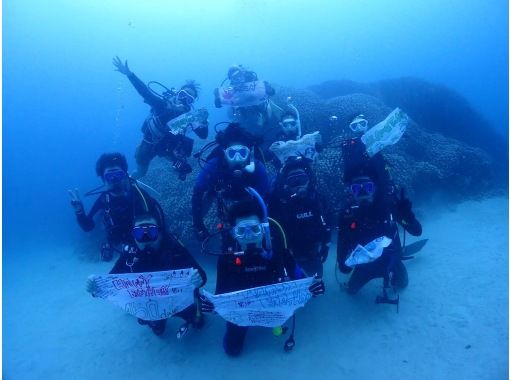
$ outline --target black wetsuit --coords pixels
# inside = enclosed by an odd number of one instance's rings
[[[143,202],[147,201],[149,203],[156,202],[149,194],[132,183],[128,195],[113,196],[108,192],[101,193],[94,203],[88,214],[83,211],[76,213],[78,223],[83,230],[87,232],[91,231],[95,226],[94,218],[97,213],[103,212],[103,222],[106,230],[108,243],[114,245],[132,243],[131,231],[133,224],[133,219],[135,211],[143,206]]]
[[[203,280],[202,286],[206,283],[207,279],[206,273],[203,269],[182,244],[172,235],[168,234],[164,239],[158,252],[146,253],[145,252],[137,253],[137,257],[133,257],[128,255],[121,255],[109,273],[111,274],[134,273],[152,272],[192,268],[197,269]],[[185,320],[186,322],[194,325],[198,320],[200,316],[199,310],[197,304],[193,304],[175,315]],[[162,329],[166,323],[166,319],[150,322],[151,328],[159,324]]]
[[[267,259],[258,254],[247,254],[240,256],[228,255],[220,256],[217,267],[217,273],[216,294],[220,294],[278,283],[286,280],[304,278],[304,273],[284,246],[283,239],[280,232],[271,225],[272,247],[272,257]],[[223,346],[226,353],[231,356],[237,356],[241,352],[248,327],[240,326],[227,322],[226,327],[226,331],[223,342]]]
[[[324,215],[323,204],[315,191],[310,191],[305,198],[294,197],[289,199],[289,197],[276,190],[270,197],[269,206],[269,216],[280,222],[287,234],[287,240],[288,246],[297,262],[304,270],[308,276],[312,276],[317,273],[322,279],[323,271],[321,249],[329,244],[330,240],[331,231],[327,224]]]
[[[172,104],[167,100],[157,96],[151,92],[144,82],[139,79],[134,73],[130,73],[127,77],[140,95],[143,97],[145,103],[151,106],[151,113],[144,122],[142,126],[143,139],[136,151],[135,157],[138,166],[137,171],[137,176],[141,177],[146,174],[150,161],[156,156],[166,157],[174,160],[185,159],[191,155],[193,144],[193,140],[183,135],[174,135],[168,130],[167,123],[171,120],[191,110],[189,106]]]
[[[397,223],[401,224],[411,235],[419,236],[422,232],[422,227],[410,209],[402,211],[395,207],[395,203],[377,200],[373,205],[362,205],[350,204],[340,213],[337,252],[337,259],[340,270],[344,273],[349,273],[353,270],[345,265],[345,261],[358,244],[363,246],[375,239],[384,236],[392,239],[392,243],[386,248],[378,259],[369,263],[356,265],[348,283],[348,292],[353,294],[360,290],[366,283],[375,278],[382,278],[389,281],[389,272],[393,273],[392,285],[401,288],[407,286],[407,271],[401,260],[402,248],[398,231]]]

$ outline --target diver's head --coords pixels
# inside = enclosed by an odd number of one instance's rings
[[[227,76],[229,80],[231,85],[237,85],[248,82],[257,81],[257,74],[254,72],[247,69],[241,65],[236,65],[231,66],[228,71]]]
[[[240,65],[232,65],[228,70],[227,76],[231,84],[236,85],[234,84],[239,84],[244,82],[244,73],[245,69]]]
[[[96,173],[103,181],[108,192],[114,196],[122,195],[129,192],[130,186],[129,177],[127,171],[127,159],[120,153],[116,152],[114,153],[105,153],[101,155],[96,164]]]
[[[230,123],[225,130],[219,132],[216,136],[216,141],[223,150],[224,152],[224,158],[228,167],[232,172],[241,174],[244,171],[252,171],[255,167],[251,164],[254,163],[253,149],[256,142],[256,138],[237,123]]]
[[[224,154],[228,167],[232,170],[241,170],[247,166],[250,161],[251,151],[249,147],[238,142],[233,142],[224,150]]]
[[[302,168],[297,168],[288,171],[284,179],[284,189],[291,199],[295,197],[299,198],[305,198],[308,194],[309,189],[310,185],[310,178],[307,172]]]
[[[349,189],[352,196],[355,202],[361,205],[370,205],[373,203],[376,190],[376,187],[372,178],[367,176],[360,176],[355,178],[350,182]]]
[[[132,235],[140,253],[145,253],[150,254],[158,251],[161,245],[163,230],[161,223],[158,223],[157,218],[150,214],[143,214],[135,217],[134,224],[132,230]]]
[[[280,122],[279,123],[283,133],[289,138],[296,138],[299,132],[298,129],[298,120],[296,115],[292,112],[288,111],[283,114]]]
[[[182,106],[190,107],[194,103],[198,96],[198,93],[200,88],[199,84],[194,81],[195,80],[190,80],[185,83],[177,92],[176,90],[175,99],[176,103]]]
[[[311,168],[311,160],[303,157],[292,157],[287,159],[278,176],[278,185],[283,191],[286,197],[290,199],[294,199],[305,198],[315,186],[316,181]]]
[[[262,245],[264,237],[264,229],[262,224],[264,216],[263,210],[261,210],[260,206],[256,200],[251,199],[249,200],[245,200],[235,203],[229,210],[228,215],[230,224],[233,226],[231,231],[232,235],[240,246],[243,251],[255,252],[262,250]]]
[[[352,118],[351,117],[351,121],[349,125],[349,128],[353,134],[358,135],[360,135],[366,132],[368,128],[368,122],[364,115],[363,114],[359,114]]]

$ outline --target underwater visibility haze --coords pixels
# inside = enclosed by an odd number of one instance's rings
[[[293,373],[296,378],[372,378],[373,371],[380,371],[379,378],[503,379],[508,377],[508,1],[286,0],[150,1],[88,0],[65,1],[5,0],[3,10],[3,376],[10,379],[133,378],[142,376],[191,378],[280,377]],[[128,159],[130,173],[136,169],[134,154],[142,136],[140,128],[150,109],[125,77],[114,70],[113,57],[128,61],[130,69],[145,82],[154,80],[176,89],[192,78],[202,86],[196,105],[209,110],[209,139],[214,137],[213,125],[229,118],[225,108],[215,109],[213,91],[222,83],[231,64],[242,64],[276,87],[278,103],[288,95],[313,99],[301,110],[307,131],[319,130],[329,139],[336,138],[328,117],[348,112],[335,106],[353,94],[362,93],[374,99],[367,109],[403,109],[426,133],[421,141],[428,148],[450,147],[452,153],[439,156],[430,148],[421,157],[395,153],[393,159],[401,165],[394,178],[408,181],[428,244],[409,266],[410,287],[402,295],[401,312],[374,303],[372,293],[349,299],[336,285],[333,247],[324,274],[327,292],[300,312],[296,351],[286,355],[272,337],[257,337],[235,362],[225,357],[220,343],[224,325],[216,320],[180,343],[170,334],[157,338],[109,304],[92,298],[83,290],[89,273],[108,273],[112,263],[100,262],[95,253],[97,236],[83,233],[77,225],[67,190],[78,188],[88,211],[95,197],[83,198],[85,192],[102,184],[95,174],[95,161],[104,152],[122,152]],[[198,166],[181,187],[169,165],[155,159],[146,182],[161,192],[189,198]],[[214,262],[197,252],[192,255],[208,269],[207,289],[214,289]],[[163,204],[168,219],[187,227],[187,214],[172,214],[174,198]],[[329,191],[341,173],[324,170]],[[457,167],[446,165],[460,150],[465,160]],[[177,233],[192,247],[197,246],[179,226]],[[325,194],[331,199],[342,198],[339,194]]]

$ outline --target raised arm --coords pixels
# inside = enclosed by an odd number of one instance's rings
[[[117,55],[113,60],[114,70],[119,72],[127,77],[140,95],[143,97],[145,102],[153,107],[160,105],[163,100],[157,96],[153,94],[142,80],[141,80],[129,69],[127,60],[123,62]]]
[[[84,207],[79,195],[78,188],[73,190],[68,190],[69,195],[71,199],[71,205],[75,212],[77,219],[78,223],[82,229],[87,232],[92,230],[96,226],[93,219],[95,215],[103,206],[102,202],[101,197],[97,199],[92,208],[88,214],[85,213]]]

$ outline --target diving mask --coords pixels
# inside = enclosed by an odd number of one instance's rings
[[[296,130],[297,126],[297,122],[295,119],[291,118],[287,118],[283,120],[282,119],[281,125],[283,130],[287,132],[293,132]]]
[[[159,235],[159,227],[154,224],[141,224],[133,227],[132,232],[134,238],[137,242],[141,243],[152,242],[158,239]]]
[[[362,191],[368,195],[369,195],[373,194],[375,190],[375,186],[373,182],[365,182],[361,183],[355,183],[351,184],[350,189],[353,195],[355,196],[359,196]]]
[[[249,157],[250,153],[250,149],[246,146],[242,145],[232,145],[225,149],[225,156],[228,161],[234,163],[242,162],[246,162]]]
[[[115,184],[120,182],[126,178],[127,178],[127,173],[120,169],[116,169],[118,170],[113,170],[105,171],[103,178],[108,184]]]
[[[263,229],[261,223],[249,220],[250,221],[243,221],[239,223],[233,227],[232,232],[233,236],[237,239],[243,239],[259,237],[263,234]]]
[[[176,96],[178,101],[181,103],[189,106],[190,105],[195,101],[195,96],[193,96],[190,92],[185,89],[182,89],[178,91]]]
[[[349,124],[349,128],[355,133],[360,132],[364,132],[367,130],[368,126],[368,121],[366,120],[364,115],[360,114],[361,115],[356,116],[353,121]]]

